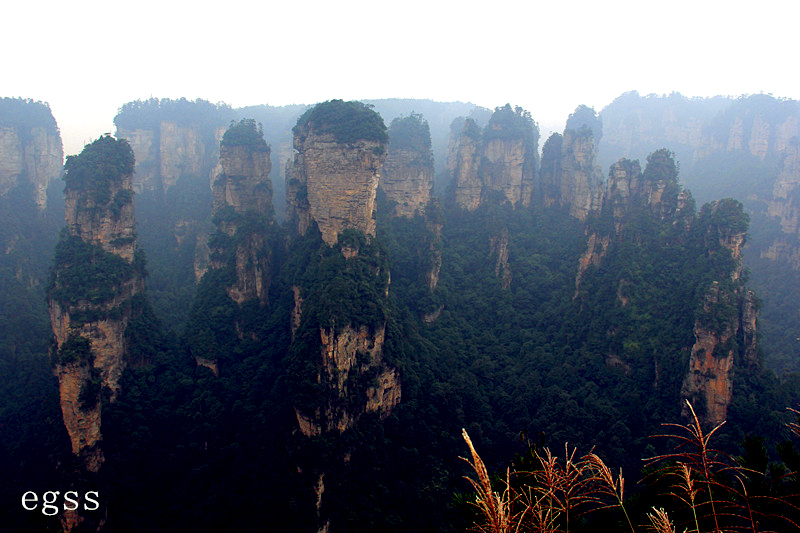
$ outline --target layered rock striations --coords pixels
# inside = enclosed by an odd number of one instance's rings
[[[800,270],[800,140],[796,139],[792,142],[788,143],[781,157],[778,169],[778,176],[774,184],[771,197],[766,202],[766,211],[768,216],[774,218],[779,224],[783,235],[777,236],[773,242],[761,252],[761,256],[774,260],[781,260],[786,262],[795,270]]]
[[[11,190],[21,186],[30,186],[33,201],[40,210],[46,209],[47,201],[47,191],[49,183],[60,176],[63,164],[63,151],[61,138],[55,121],[47,104],[17,98],[0,98],[0,197],[6,196]]]
[[[126,328],[133,315],[134,300],[144,289],[142,259],[137,256],[132,184],[134,165],[133,154],[127,142],[104,136],[84,148],[80,156],[68,156],[64,171],[67,226],[57,247],[48,295],[51,323],[57,347],[56,366],[63,419],[71,440],[73,453],[80,456],[87,470],[97,471],[103,462],[101,420],[102,405],[108,401],[113,402],[120,390],[119,380],[127,363]]]
[[[272,251],[270,245],[270,231],[273,223],[270,149],[253,120],[245,119],[227,130],[220,144],[220,172],[213,184],[214,206],[214,218],[218,231],[230,238],[223,246],[209,246],[212,250],[211,269],[232,268],[235,273],[234,283],[226,288],[228,296],[240,306],[246,301],[256,300],[262,305],[267,304],[272,262]]]
[[[233,241],[224,241],[228,246],[212,250],[212,269],[232,267],[235,272],[235,283],[227,288],[228,296],[240,305],[249,300],[258,300],[261,305],[267,304],[272,260],[269,237],[272,220],[272,197],[270,149],[253,120],[245,119],[227,130],[220,144],[220,162],[221,172],[213,183],[215,221],[218,229]]]
[[[508,105],[496,109],[486,127],[481,132],[473,120],[467,119],[460,132],[451,132],[457,135],[457,140],[451,142],[450,159],[448,165],[453,177],[453,191],[452,198],[456,205],[471,212],[483,204],[490,201],[508,202],[513,206],[527,206],[531,203],[534,187],[534,179],[538,163],[538,130],[529,113],[518,107],[513,109]]]
[[[390,142],[379,185],[388,200],[393,206],[393,215],[408,218],[425,213],[425,208],[431,200],[434,180],[434,168],[429,125],[420,115],[412,113],[409,117],[400,117],[393,120],[388,130]]]
[[[299,119],[294,131],[295,158],[291,166],[287,168],[287,218],[294,229],[303,236],[311,223],[316,223],[325,242],[329,245],[335,244],[340,233],[346,229],[355,229],[371,236],[375,235],[376,195],[382,165],[386,158],[387,134],[383,119],[362,103],[333,100],[316,105]]]

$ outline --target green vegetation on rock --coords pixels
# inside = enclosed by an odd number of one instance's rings
[[[192,101],[182,98],[178,100],[151,98],[147,100],[138,100],[126,103],[119,110],[114,119],[114,123],[117,128],[132,129],[148,129],[156,127],[162,122],[172,122],[184,126],[209,126],[216,127],[228,123],[234,114],[232,109],[229,105],[222,103],[215,104],[205,100],[199,99]]]
[[[67,156],[64,168],[64,179],[67,190],[91,191],[98,203],[105,203],[111,200],[109,189],[110,182],[119,181],[122,177],[133,173],[135,161],[133,152],[127,141],[123,139],[116,139],[108,135],[104,135],[86,146],[78,156]]]
[[[43,127],[51,133],[58,134],[58,127],[48,104],[30,99],[2,97],[0,100],[0,126],[14,127],[23,139],[29,136],[31,128],[38,127]]]
[[[425,162],[432,163],[433,159],[433,155],[431,149],[431,142],[430,129],[428,123],[421,114],[413,113],[408,116],[399,117],[394,119],[391,123],[388,130],[390,142],[390,149],[404,149],[412,151],[423,156]]]
[[[386,125],[380,115],[369,106],[357,101],[330,100],[319,104],[308,110],[299,118],[295,129],[310,126],[315,132],[332,134],[338,143],[349,144],[360,140],[376,142],[383,145],[389,141]]]
[[[115,254],[105,251],[98,245],[87,243],[77,236],[65,234],[56,246],[54,262],[48,293],[48,297],[57,301],[62,305],[77,305],[83,302],[91,304],[100,304],[108,301],[114,297],[119,287],[136,273],[136,266]]]
[[[258,151],[269,151],[269,147],[265,141],[263,135],[263,128],[253,119],[244,118],[237,123],[233,121],[225,132],[221,141],[221,146],[246,146]]]
[[[509,103],[504,106],[496,108],[483,132],[483,137],[485,141],[489,141],[493,139],[514,140],[524,139],[525,143],[535,146],[538,141],[539,133],[537,125],[533,120],[530,113],[518,106],[513,109]]]

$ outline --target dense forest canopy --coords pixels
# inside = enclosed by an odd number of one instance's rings
[[[530,113],[518,106],[513,109],[509,103],[504,106],[496,108],[484,130],[484,139],[488,141],[495,138],[504,140],[523,139],[527,145],[536,146],[538,142],[539,132],[537,124],[533,120]]]
[[[202,125],[220,126],[228,123],[234,116],[233,109],[226,103],[215,103],[200,99],[192,101],[182,97],[178,100],[151,98],[147,100],[138,100],[126,103],[119,109],[117,114],[114,118],[114,123],[117,128],[132,129],[143,129],[152,128],[163,122],[174,122],[181,126]]]
[[[133,174],[135,163],[134,153],[126,140],[122,139],[118,140],[109,135],[105,135],[85,146],[80,155],[67,156],[64,168],[64,180],[68,189],[82,190],[107,188],[109,180],[115,180],[123,176]]]
[[[413,151],[417,153],[426,155],[425,163],[433,163],[433,154],[431,148],[431,143],[430,128],[427,122],[421,114],[413,113],[408,116],[395,118],[391,123],[388,129],[390,144],[390,149],[405,149]]]
[[[355,101],[331,100],[319,104],[308,110],[299,118],[294,131],[309,124],[316,132],[332,134],[338,143],[352,143],[362,140],[377,142],[381,144],[387,143],[389,139],[383,119],[366,104]]]
[[[594,109],[581,104],[568,118],[564,129],[569,130],[580,131],[581,129],[586,128],[591,131],[595,144],[599,143],[602,137],[602,118],[598,116]]]
[[[263,127],[253,119],[243,118],[238,123],[232,122],[228,129],[224,132],[221,142],[221,146],[247,146],[255,150],[262,151],[268,151],[269,147],[264,139],[263,132]]]
[[[0,126],[7,126],[15,128],[19,132],[25,135],[29,133],[32,127],[43,127],[51,133],[58,134],[58,128],[55,120],[47,103],[23,98],[16,98],[2,97],[0,100]]]

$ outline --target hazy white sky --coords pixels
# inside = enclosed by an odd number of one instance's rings
[[[294,0],[285,2],[150,0],[115,1],[11,0],[2,8],[0,96],[20,96],[49,102],[64,137],[66,154],[79,152],[85,142],[113,129],[112,119],[123,102],[151,97],[202,99],[234,105],[312,103],[329,99],[410,98],[471,102],[491,108],[507,102],[527,108],[542,126],[561,128],[568,114],[581,103],[601,109],[624,91],[637,90],[642,94],[679,92],[690,96],[733,95],[762,92],[800,99],[800,77],[797,66],[797,28],[800,3],[795,0],[764,0],[754,3],[697,0],[637,1],[404,0],[395,2]]]

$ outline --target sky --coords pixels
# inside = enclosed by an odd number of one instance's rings
[[[113,117],[124,102],[152,97],[202,99],[234,106],[310,104],[330,99],[426,98],[438,101],[463,101],[491,108],[508,103],[525,107],[544,130],[561,130],[568,115],[581,103],[599,111],[619,95],[632,89],[642,94],[679,92],[688,96],[739,95],[761,92],[800,100],[796,31],[800,3],[795,0],[762,0],[756,3],[709,0],[635,1],[405,0],[398,2],[293,0],[289,2],[226,0],[220,2],[172,0],[87,1],[11,0],[4,5],[0,35],[0,96],[23,97],[48,102],[62,132],[66,154],[78,153],[84,144],[113,129]]]

